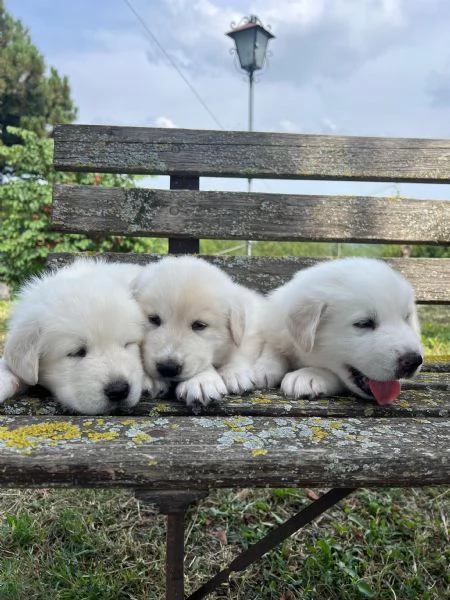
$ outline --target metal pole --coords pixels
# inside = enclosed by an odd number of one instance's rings
[[[254,105],[253,84],[254,84],[253,71],[249,71],[249,91],[248,114],[248,131],[251,132],[253,131],[253,109]],[[249,240],[247,240],[246,245],[246,252],[247,256],[251,256],[252,252],[251,247],[252,242]],[[252,179],[248,177],[248,182],[247,191],[251,193],[252,185]]]

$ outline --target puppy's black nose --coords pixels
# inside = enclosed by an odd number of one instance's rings
[[[130,386],[126,380],[117,380],[107,384],[104,388],[104,392],[106,396],[110,402],[119,402],[126,399],[128,397],[130,390]]]
[[[408,377],[412,376],[417,369],[422,363],[423,359],[421,355],[414,352],[409,352],[399,357],[398,361],[397,372],[397,377],[400,378]]]
[[[181,373],[182,369],[182,365],[178,362],[171,360],[163,362],[156,362],[156,368],[158,372],[162,377],[171,378],[175,377]]]

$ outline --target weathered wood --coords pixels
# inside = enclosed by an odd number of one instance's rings
[[[232,132],[78,125],[63,125],[55,128],[55,166],[58,170],[146,174],[183,175],[258,178],[308,179],[450,183],[450,140],[356,137],[248,132]]]
[[[142,189],[58,185],[54,188],[52,219],[52,229],[69,232],[106,233],[125,235],[219,239],[289,241],[314,241],[422,243],[444,244],[450,241],[450,202],[443,200],[425,200],[366,197],[314,196],[259,193]]]
[[[326,487],[395,486],[420,486],[450,482],[450,421],[443,419],[310,418],[200,417],[182,417],[134,418],[128,417],[89,418],[81,417],[0,417],[0,486],[25,486],[144,487],[158,489],[200,489],[242,486],[251,487],[269,486],[274,487],[317,485]]]
[[[297,271],[311,266],[326,259],[309,257],[289,257],[201,256],[205,259],[223,269],[238,282],[265,293],[288,281]],[[434,304],[450,304],[450,259],[440,258],[436,259],[418,258],[397,259],[385,259],[391,266],[406,276],[415,289],[417,301],[421,303]],[[101,255],[105,260],[124,262],[132,262],[144,265],[151,262],[161,259],[161,255],[147,254],[117,253],[105,253]],[[73,260],[74,255],[67,253],[57,253],[49,255],[49,264],[53,267],[61,266]],[[93,253],[89,256],[98,256]]]
[[[230,396],[209,405],[204,414],[215,416],[261,416],[274,417],[278,416],[295,417],[331,417],[335,418],[356,417],[360,418],[369,417],[383,418],[400,417],[450,417],[450,374],[446,373],[424,373],[415,380],[403,383],[401,395],[393,405],[386,407],[379,406],[374,402],[369,402],[349,396],[332,397],[313,400],[302,399],[296,400],[287,399],[276,390],[259,390],[243,396]],[[25,394],[9,400],[0,406],[0,415],[67,415],[48,392],[31,390]],[[125,413],[131,416],[192,416],[192,410],[174,398],[150,400],[144,396],[138,405]]]
[[[235,415],[276,417],[281,416],[360,417],[375,417],[379,418],[402,417],[446,417],[450,415],[450,364],[449,360],[440,362],[440,369],[436,369],[436,363],[425,362],[422,370],[414,379],[402,381],[402,393],[393,405],[385,407],[350,396],[331,397],[314,400],[288,400],[277,390],[262,390],[241,396],[229,396],[218,402],[210,404],[206,411],[207,415],[218,416]],[[35,415],[46,416],[68,414],[55,401],[49,392],[38,385],[27,392],[0,405],[0,415]],[[191,415],[192,411],[173,397],[151,400],[144,396],[139,404],[125,413],[134,416],[184,416]]]

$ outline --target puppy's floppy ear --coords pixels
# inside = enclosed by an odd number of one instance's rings
[[[234,302],[229,313],[229,328],[231,335],[232,339],[236,346],[240,345],[245,332],[246,318],[246,313],[245,308],[242,304]]]
[[[314,300],[305,300],[300,303],[295,305],[289,313],[287,317],[287,327],[295,342],[302,350],[308,353],[312,351],[315,339],[316,331],[326,305],[322,302]]]
[[[8,333],[4,351],[4,359],[11,371],[28,385],[36,385],[38,381],[39,363],[39,358],[41,347],[41,336],[39,330],[36,325],[28,324],[25,326],[14,328]]]

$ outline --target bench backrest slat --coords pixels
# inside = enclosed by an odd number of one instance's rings
[[[450,202],[443,200],[417,200],[368,197],[313,196],[278,194],[233,192],[207,192],[180,190],[176,191],[96,187],[92,186],[58,186],[54,189],[53,228],[63,231],[163,237],[182,236],[210,239],[297,241],[311,240],[320,241],[415,243],[443,243],[450,238]]]
[[[55,128],[55,167],[59,170],[74,171],[191,176],[291,179],[450,183],[450,140],[336,136],[246,132],[237,132],[75,125],[62,125]]]
[[[265,293],[286,282],[299,270],[312,266],[318,262],[326,259],[320,258],[288,256],[278,257],[248,256],[201,256],[206,260],[225,270],[238,282]],[[415,289],[417,301],[422,304],[443,304],[450,303],[449,291],[450,287],[450,259],[444,258],[393,258],[384,260],[410,280]],[[102,253],[101,256],[107,260],[145,264],[161,259],[160,254]],[[50,264],[55,267],[65,265],[73,259],[73,255],[66,253],[53,253],[51,257]]]

